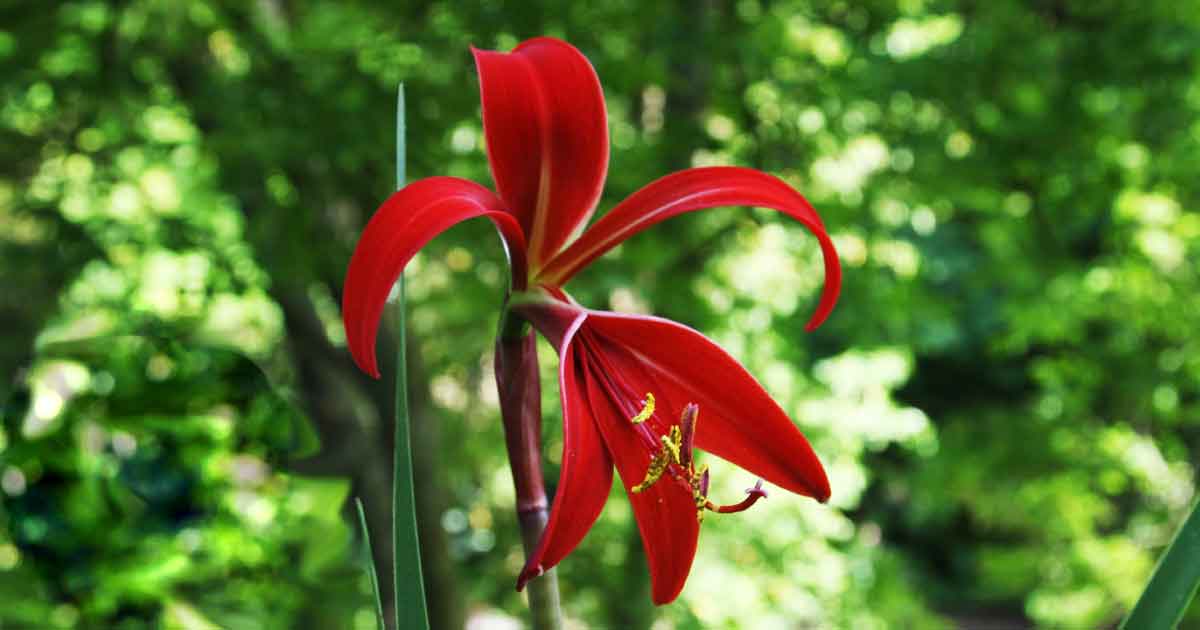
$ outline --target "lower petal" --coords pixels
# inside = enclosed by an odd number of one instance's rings
[[[632,505],[648,562],[652,585],[652,598],[655,604],[661,605],[673,601],[681,592],[693,562],[697,546],[699,531],[695,502],[690,490],[668,474],[641,492],[635,493],[629,489],[643,481],[649,463],[646,448],[629,425],[629,420],[593,375],[588,374],[588,393],[601,434],[617,468]]]
[[[629,362],[655,374],[664,394],[680,401],[698,403],[700,410],[695,436],[695,446],[723,458],[785,489],[823,501],[830,496],[829,482],[822,465],[807,440],[786,414],[753,377],[728,353],[695,330],[666,319],[592,311],[588,313],[587,325],[614,344],[625,347],[635,358]]]
[[[560,385],[563,405],[564,437],[561,472],[547,527],[518,579],[517,590],[522,589],[526,582],[554,566],[577,546],[597,519],[611,490],[613,476],[612,462],[600,436],[578,368],[571,339],[574,328],[564,341],[560,366]]]

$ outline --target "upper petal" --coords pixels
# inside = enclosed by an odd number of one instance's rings
[[[479,72],[483,120],[490,166],[499,193],[519,220],[529,238],[531,265],[536,269],[587,223],[599,198],[608,165],[609,147],[605,104],[599,81],[589,61],[573,46],[553,38],[542,37],[523,42],[511,54],[472,49]]]
[[[364,230],[350,261],[343,289],[342,311],[348,346],[359,368],[378,378],[375,343],[379,321],[390,290],[407,263],[418,250],[440,233],[457,223],[473,217],[486,216],[497,226],[509,256],[515,285],[519,288],[526,278],[525,241],[521,228],[493,193],[476,183],[453,177],[433,177],[413,182],[389,197],[374,214]]]
[[[518,579],[517,588],[521,590],[527,581],[554,566],[579,544],[600,514],[612,486],[612,462],[605,448],[593,417],[576,352],[569,341],[587,316],[581,313],[565,337],[560,350],[560,383],[563,411],[563,446],[561,471],[547,526]]]
[[[684,212],[723,206],[754,206],[775,209],[801,221],[817,238],[823,253],[825,273],[824,289],[818,306],[806,327],[812,331],[825,320],[836,302],[841,283],[841,270],[836,250],[816,212],[804,197],[778,178],[752,169],[733,167],[706,167],[680,171],[655,181],[636,192],[602,217],[577,240],[557,255],[541,269],[534,281],[559,287],[590,262],[629,237],[664,220]]]
[[[719,346],[696,331],[675,322],[659,318],[590,311],[587,320],[590,329],[610,342],[626,348],[636,359],[636,364],[654,375],[664,397],[679,405],[694,401],[701,408],[695,435],[695,445],[790,491],[825,501],[830,495],[828,477],[808,441],[780,407],[742,366]],[[621,459],[614,454],[619,469]]]

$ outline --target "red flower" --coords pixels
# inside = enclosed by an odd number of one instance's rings
[[[803,435],[737,361],[699,333],[669,320],[585,310],[571,301],[560,287],[590,262],[632,235],[679,213],[720,206],[755,206],[776,209],[801,222],[817,237],[824,256],[825,288],[807,329],[817,328],[832,310],[840,287],[840,269],[835,249],[812,205],[786,183],[766,173],[735,167],[694,168],[667,175],[631,195],[584,231],[600,196],[608,160],[607,122],[602,91],[591,64],[572,46],[556,39],[538,38],[521,43],[511,54],[473,50],[479,73],[489,162],[498,194],[462,178],[434,177],[413,182],[387,199],[367,225],[350,263],[344,288],[343,315],[350,350],[360,368],[376,377],[375,334],[391,286],[414,254],[436,235],[464,219],[486,216],[497,226],[512,264],[510,308],[526,318],[559,349],[565,440],[560,481],[547,528],[517,586],[560,560],[577,545],[597,517],[610,488],[614,463],[630,495],[649,561],[656,604],[676,598],[691,566],[703,510],[740,511],[765,494],[758,486],[742,504],[718,508],[707,500],[708,474],[691,458],[693,444],[789,490],[824,501],[830,494],[824,470]]]
[[[518,297],[512,308],[528,318],[559,350],[564,432],[564,445],[559,485],[547,528],[519,579],[519,585],[557,563],[579,543],[598,516],[610,490],[614,463],[629,494],[644,545],[652,578],[653,599],[658,605],[673,600],[682,589],[695,553],[700,524],[705,510],[728,512],[743,510],[766,493],[757,485],[743,504],[718,508],[708,501],[708,470],[694,467],[693,445],[733,463],[788,490],[824,501],[830,496],[829,480],[807,441],[783,411],[737,361],[700,333],[668,319],[588,310],[546,295],[527,295]]]

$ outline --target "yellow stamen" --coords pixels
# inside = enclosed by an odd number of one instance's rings
[[[639,424],[644,422],[649,419],[655,410],[655,399],[652,393],[647,393],[643,408],[638,414],[631,418],[631,422],[634,424]]]
[[[708,469],[708,465],[702,465],[701,468],[692,475],[691,483],[695,505],[697,512],[697,519],[698,523],[702,523],[708,502],[707,497],[702,491],[701,486],[702,480]]]
[[[682,437],[679,425],[673,425],[669,437],[665,435],[660,438],[665,451],[668,455],[671,463],[681,464],[681,449]]]
[[[661,478],[670,462],[669,457],[666,451],[659,451],[652,459],[643,481],[631,488],[631,492],[635,493],[639,493],[650,487]]]

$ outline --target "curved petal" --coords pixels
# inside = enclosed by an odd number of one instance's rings
[[[825,273],[824,289],[818,307],[805,328],[810,331],[819,326],[832,311],[840,290],[841,272],[837,253],[816,212],[804,197],[776,177],[751,169],[736,167],[707,167],[684,170],[661,178],[644,187],[619,204],[594,224],[577,240],[547,263],[536,278],[536,282],[559,287],[593,260],[626,239],[664,220],[685,212],[723,206],[753,206],[775,209],[800,221],[817,237],[823,253]]]
[[[348,267],[342,300],[343,320],[349,348],[356,363],[364,371],[378,379],[375,342],[379,320],[391,288],[411,257],[438,234],[464,220],[481,216],[491,219],[499,231],[510,258],[515,288],[520,289],[526,276],[525,243],[521,228],[493,193],[476,183],[452,177],[433,177],[416,181],[390,196],[373,215],[359,240]]]
[[[587,319],[588,327],[597,334],[632,353],[641,368],[655,374],[658,386],[667,389],[660,395],[670,398],[676,405],[694,401],[701,409],[695,435],[695,445],[783,488],[825,502],[830,494],[829,482],[823,467],[805,437],[756,380],[732,357],[713,342],[694,330],[672,321],[659,318],[590,311]],[[613,450],[619,469],[622,463]]]
[[[526,582],[554,566],[579,544],[599,516],[612,486],[613,466],[599,433],[590,407],[576,350],[570,341],[587,315],[581,313],[565,336],[561,348],[560,384],[563,407],[564,439],[560,477],[547,526],[518,579],[517,590],[523,589]]]
[[[640,442],[625,412],[613,397],[613,392],[606,391],[597,374],[589,371],[587,375],[588,394],[598,427],[629,497],[642,540],[651,578],[652,598],[655,604],[661,605],[673,601],[682,590],[695,557],[700,525],[697,515],[695,501],[690,490],[667,475],[641,492],[634,493],[630,489],[644,479],[650,461],[645,444]]]
[[[605,103],[599,81],[589,61],[575,47],[556,39],[541,37],[522,42],[511,54],[472,49],[479,73],[484,130],[491,169],[499,194],[517,217],[529,238],[531,264],[535,269],[551,256],[590,219],[600,194],[607,169],[609,148]]]

